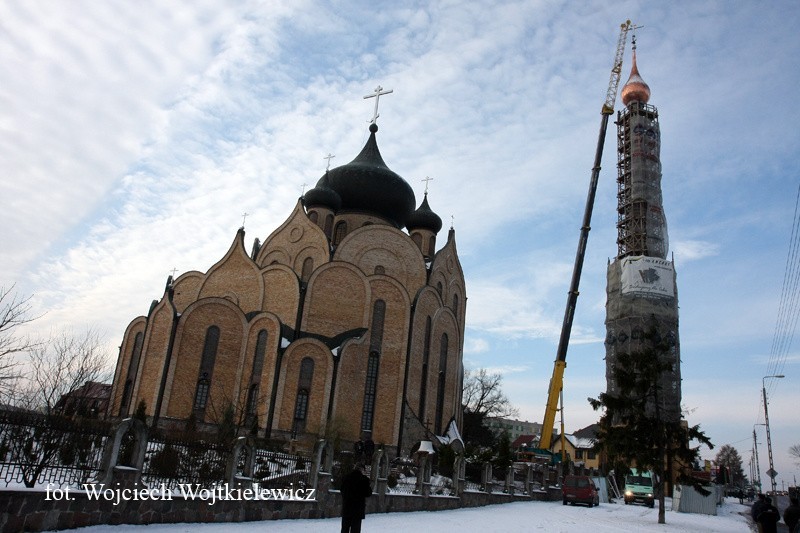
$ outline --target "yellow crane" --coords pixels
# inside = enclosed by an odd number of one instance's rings
[[[605,101],[601,111],[602,118],[595,157],[580,235],[560,338],[552,376],[550,381],[547,401],[539,444],[541,450],[550,450],[552,436],[559,399],[562,395],[563,377],[566,366],[566,355],[569,342],[577,299],[580,279],[590,227],[592,213],[596,192],[608,122],[608,117],[614,113],[614,108],[621,72],[625,46],[628,32],[639,27],[633,25],[628,19],[621,26],[613,65]],[[564,431],[562,416],[561,432],[562,438],[561,455],[563,461],[565,452],[563,437]]]

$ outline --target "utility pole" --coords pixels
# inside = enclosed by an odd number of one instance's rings
[[[769,378],[784,378],[784,375],[771,375],[762,377],[762,388],[765,416],[765,421],[768,451],[769,465],[768,475],[770,476],[773,495],[776,491],[776,482],[775,478],[778,473],[774,470],[773,459],[768,412],[768,403],[765,385],[765,380]]]

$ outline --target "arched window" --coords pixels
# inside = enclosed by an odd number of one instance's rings
[[[125,386],[123,391],[123,395],[120,406],[120,416],[126,414],[129,405],[131,401],[131,396],[138,369],[143,343],[143,333],[141,332],[136,334],[127,373]]]
[[[436,289],[437,291],[441,298],[443,295],[443,286],[441,282],[437,282]]]
[[[205,410],[210,393],[210,387],[219,340],[220,334],[220,329],[216,326],[211,326],[207,329],[206,333],[197,386],[195,395],[194,410]]]
[[[311,222],[316,224],[318,220],[318,214],[316,210],[312,210],[310,214],[309,213],[309,218]]]
[[[249,389],[245,407],[246,421],[246,425],[251,425],[257,412],[261,373],[262,373],[267,341],[267,329],[261,329],[258,334],[255,349]]]
[[[411,236],[411,238],[414,243],[420,250],[420,251],[424,253],[422,249],[422,238],[421,234],[414,232]]]
[[[206,407],[209,395],[210,385],[210,381],[207,374],[203,373],[197,384],[194,405],[194,410],[204,410]]]
[[[301,282],[307,283],[313,271],[313,260],[311,257],[308,257],[304,260],[303,264],[301,276]]]
[[[341,221],[336,224],[334,234],[333,244],[338,245],[343,240],[347,233],[347,225],[345,221]]]
[[[333,222],[334,218],[332,214],[328,214],[325,219],[325,221],[323,230],[326,236],[329,238],[331,237],[331,231],[333,224]]]
[[[386,308],[386,303],[382,300],[376,300],[373,306],[370,343],[370,352],[367,364],[367,373],[365,382],[364,403],[362,412],[361,431],[371,431],[373,426],[377,388],[380,354],[382,350],[382,346]]]
[[[254,416],[256,412],[258,401],[259,384],[251,384],[248,390],[248,395],[246,405],[246,414],[250,417]]]
[[[371,352],[368,359],[367,374],[365,386],[364,407],[363,406],[361,426],[362,431],[371,431],[373,426],[376,393],[379,365],[379,354],[376,352]]]
[[[436,240],[435,236],[433,236],[429,239],[428,243],[429,247],[428,252],[428,256],[432,258],[434,257],[435,253],[435,244]]]
[[[423,351],[423,356],[420,389],[420,398],[418,415],[423,423],[425,422],[425,414],[428,376],[428,370],[430,351],[430,347],[432,323],[430,315],[426,320],[425,333]]]
[[[385,273],[385,267],[384,267],[381,265],[377,265],[374,269],[374,274],[379,275],[384,275]]]
[[[312,386],[314,367],[314,360],[309,357],[305,357],[301,362],[298,383],[292,429],[292,438],[296,438],[298,434],[305,431],[308,410],[310,390]]]
[[[444,407],[444,400],[447,366],[448,337],[446,333],[442,335],[440,346],[439,373],[438,374],[437,399],[435,421],[435,428],[436,434],[441,434],[442,428],[442,419]]]
[[[459,309],[459,298],[458,294],[453,294],[453,298],[452,309],[455,316],[458,317]]]

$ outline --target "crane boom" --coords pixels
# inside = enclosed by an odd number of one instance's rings
[[[599,175],[609,116],[613,114],[621,71],[624,52],[628,31],[634,28],[629,20],[621,25],[614,62],[605,101],[601,111],[601,123],[581,230],[561,332],[552,376],[549,385],[547,401],[539,446],[543,449],[549,449],[551,442],[559,398],[563,384],[563,377],[566,366],[566,355],[572,327],[580,280],[588,237]]]

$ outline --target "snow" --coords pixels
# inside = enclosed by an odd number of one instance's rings
[[[521,502],[449,511],[369,514],[363,522],[364,532],[390,531],[396,533],[428,531],[449,532],[518,532],[545,531],[549,533],[584,531],[599,532],[613,532],[626,531],[672,533],[722,533],[751,532],[748,522],[749,506],[739,504],[737,499],[728,499],[718,510],[718,516],[681,513],[670,511],[671,503],[667,500],[666,525],[658,525],[657,520],[658,510],[641,506],[610,503],[591,508],[583,506],[563,506],[561,502]],[[214,524],[183,524],[136,526],[94,526],[82,529],[80,533],[229,533],[233,530],[237,533],[298,533],[312,531],[316,533],[340,532],[340,518],[307,520],[279,520],[275,521]]]

